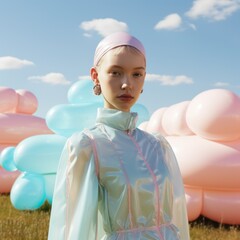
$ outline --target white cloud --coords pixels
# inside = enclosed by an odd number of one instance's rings
[[[92,35],[88,33],[84,33],[83,35],[88,38],[90,38]]]
[[[214,86],[219,87],[225,87],[231,85],[229,83],[223,82],[216,82],[214,85]]]
[[[114,19],[110,18],[106,18],[102,19],[94,19],[90,21],[86,21],[81,23],[79,27],[88,32],[94,31],[98,32],[98,34],[104,37],[112,33],[120,31],[128,31],[128,27],[126,23],[118,21]],[[89,33],[86,35],[86,33],[84,34],[87,36],[89,36]]]
[[[167,16],[162,20],[160,21],[155,25],[154,29],[159,30],[172,30],[176,29],[180,27],[182,23],[182,19],[181,18],[178,14],[174,13],[172,14],[171,14]]]
[[[78,79],[81,80],[92,80],[90,76],[91,75],[85,75],[83,76],[79,76]]]
[[[165,75],[151,74],[147,74],[146,79],[146,81],[156,81],[161,82],[162,85],[168,85],[173,86],[183,84],[193,84],[193,80],[190,78],[184,75],[174,76]]]
[[[189,23],[189,27],[193,29],[194,30],[196,30],[197,29],[195,25],[191,23]]]
[[[71,82],[67,80],[66,79],[63,74],[59,73],[49,73],[43,76],[32,76],[27,79],[32,80],[34,80],[41,81],[48,84],[57,85],[67,85],[71,84]]]
[[[18,69],[22,68],[26,66],[30,66],[34,65],[34,63],[30,61],[10,56],[3,56],[5,57],[0,57],[0,70],[17,69]]]
[[[208,18],[212,20],[216,20],[217,21],[226,19],[229,16],[240,8],[240,0],[195,0],[192,7],[186,14],[189,17],[195,19],[200,17],[204,17]]]

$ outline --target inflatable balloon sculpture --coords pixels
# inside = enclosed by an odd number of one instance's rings
[[[75,132],[77,131],[81,131],[85,128],[94,126],[96,117],[97,109],[98,108],[103,106],[102,98],[92,94],[92,81],[88,80],[80,80],[71,86],[68,92],[68,104],[64,104],[55,106],[48,111],[46,117],[47,126],[56,134],[43,134],[30,137],[25,139],[18,144],[14,149],[8,147],[9,157],[8,164],[17,168],[17,169],[23,173],[18,177],[13,186],[11,192],[11,200],[14,207],[20,210],[33,209],[39,208],[47,200],[51,205],[56,173],[61,153],[67,138]],[[138,124],[149,119],[149,114],[146,108],[142,104],[137,104],[133,110],[139,112],[139,117]]]
[[[1,154],[0,161],[0,165],[3,167],[0,167],[0,193],[9,193],[11,189],[14,182],[20,173],[17,169],[16,165],[11,160],[13,157],[15,146],[24,139],[34,135],[37,135],[43,133],[47,134],[52,133],[47,127],[44,119],[31,115],[37,110],[38,104],[36,97],[30,92],[26,90],[15,90],[11,88],[4,87],[0,87],[0,150]]]
[[[240,122],[240,97],[230,91],[222,89],[212,89],[199,94],[190,101],[182,102],[171,106],[167,108],[160,108],[152,114],[149,121],[141,124],[139,127],[149,132],[160,133],[165,136],[171,145],[176,155],[180,168],[185,186],[189,220],[192,221],[202,215],[217,222],[229,224],[240,224]]]

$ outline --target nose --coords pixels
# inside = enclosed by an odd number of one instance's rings
[[[128,88],[128,84],[124,83],[123,83],[121,87],[121,89],[125,90],[126,89]]]
[[[122,82],[121,88],[122,90],[131,89],[132,87],[130,79],[126,76],[125,76]]]

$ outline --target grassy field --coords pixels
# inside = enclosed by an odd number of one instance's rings
[[[46,203],[41,209],[34,211],[21,211],[17,210],[11,205],[9,195],[0,195],[0,239],[3,240],[42,240],[47,239],[48,225],[49,224],[50,206]]]
[[[19,211],[13,208],[8,195],[0,195],[0,240],[43,240],[47,239],[48,226],[49,222],[50,209],[50,205],[46,203],[45,205],[38,210],[34,211]],[[204,218],[199,218],[198,220],[190,224],[190,230],[191,240],[240,240],[240,226],[234,226],[222,225],[211,221]]]

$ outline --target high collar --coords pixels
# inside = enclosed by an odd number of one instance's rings
[[[124,131],[131,131],[135,129],[138,116],[136,112],[125,112],[113,109],[101,108],[99,108],[97,113],[97,117],[96,122],[98,123],[102,123],[113,128]]]

